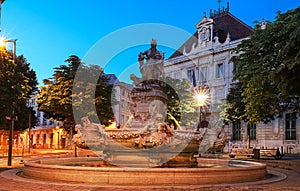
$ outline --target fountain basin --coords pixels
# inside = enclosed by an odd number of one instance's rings
[[[89,164],[103,164],[104,161],[100,158],[96,157],[80,157],[78,158],[67,158],[39,159],[26,162],[23,169],[23,176],[28,178],[45,180],[50,181],[58,181],[82,183],[103,184],[137,185],[178,185],[187,184],[191,185],[233,183],[250,182],[264,179],[267,175],[266,165],[261,163],[233,160],[209,159],[198,158],[199,168],[122,168],[113,166],[109,167],[106,165],[99,165],[89,166]]]

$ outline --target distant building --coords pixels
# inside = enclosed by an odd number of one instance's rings
[[[27,104],[29,108],[30,106],[35,112],[35,114],[37,118],[37,122],[31,125],[35,128],[36,127],[41,127],[39,126],[50,128],[55,127],[59,124],[58,123],[56,120],[48,119],[44,117],[44,112],[38,110],[37,97],[38,92],[34,92],[36,93],[32,95],[31,96]]]
[[[134,87],[130,84],[129,84],[122,82],[116,82],[114,86],[114,91],[117,104],[113,106],[113,110],[116,123],[117,126],[124,127],[124,126],[129,119],[131,114],[130,109],[130,103],[131,103],[130,99],[130,94],[133,88]]]
[[[56,120],[46,119],[43,112],[38,110],[38,105],[36,104],[37,98],[36,94],[32,95],[28,102],[28,106],[33,108],[34,111],[37,118],[37,122],[32,124],[31,123],[30,136],[29,133],[29,129],[22,131],[14,131],[13,140],[13,156],[20,156],[26,149],[26,153],[30,143],[30,148],[51,148],[55,149],[68,147],[70,143],[67,133],[63,128],[61,123],[57,122]],[[0,156],[3,155],[3,156],[7,155],[8,143],[9,134],[9,130],[0,130]],[[29,144],[29,137],[32,140]]]
[[[64,128],[59,126],[47,128],[39,126],[31,130],[30,135],[31,133],[31,147],[34,148],[54,149],[60,149],[70,147],[70,140],[69,135],[64,129]]]
[[[13,151],[12,149],[13,156],[21,156],[23,151],[23,145],[24,145],[23,141],[24,141],[21,135],[22,135],[22,132],[20,131],[14,131],[13,136]],[[8,130],[0,130],[0,157],[3,157],[8,155],[9,139],[9,135],[10,131]]]
[[[103,76],[109,79],[108,82],[109,85],[114,85],[118,80],[118,79],[115,74],[108,74],[102,73]]]
[[[178,79],[188,78],[196,87],[206,85],[209,87],[210,95],[210,103],[208,107],[205,111],[206,115],[206,119],[210,121],[211,125],[220,119],[221,106],[225,101],[230,88],[233,84],[232,80],[234,63],[230,62],[230,59],[233,55],[233,49],[244,40],[249,38],[253,29],[230,13],[228,4],[226,8],[220,9],[216,11],[211,11],[208,18],[204,12],[203,18],[196,24],[197,31],[180,47],[165,62],[164,68],[166,76]],[[299,114],[284,113],[283,117],[275,120],[270,123],[266,124],[261,123],[257,124],[251,124],[249,133],[246,131],[247,125],[243,122],[236,124],[231,124],[225,127],[225,130],[231,139],[225,151],[229,151],[233,147],[246,147],[246,141],[247,133],[251,134],[251,148],[280,148],[286,153],[300,153],[300,123]],[[262,29],[266,27],[265,22],[261,22]]]
[[[29,108],[30,106],[35,111],[35,115],[37,118],[37,122],[32,122],[30,132],[29,129],[24,130],[20,135],[22,142],[22,147],[27,148],[29,147],[29,143],[31,148],[54,148],[52,149],[64,148],[68,147],[70,144],[70,140],[69,136],[65,130],[64,131],[63,125],[62,123],[52,119],[48,119],[44,117],[44,112],[38,110],[37,97],[37,92],[36,93],[32,95],[31,96],[27,104]],[[29,137],[31,141],[29,142]],[[20,140],[19,143],[21,143]]]

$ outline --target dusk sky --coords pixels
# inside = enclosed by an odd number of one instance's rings
[[[83,59],[91,49],[97,44],[102,43],[101,38],[112,36],[111,33],[121,35],[124,27],[141,26],[146,25],[149,31],[152,25],[148,26],[147,24],[152,23],[159,26],[162,24],[168,28],[172,26],[192,34],[196,31],[195,25],[201,20],[204,12],[209,16],[210,9],[218,9],[219,5],[217,0],[192,0],[187,1],[173,0],[151,0],[147,1],[127,0],[111,0],[107,1],[97,0],[7,0],[2,4],[1,35],[9,39],[17,39],[17,55],[23,54],[36,72],[40,85],[42,85],[42,80],[51,77],[53,73],[53,68],[66,63],[64,61],[71,55],[76,55]],[[300,4],[299,0],[253,0],[249,1],[239,0],[229,0],[230,4],[230,12],[235,16],[253,28],[253,20],[261,21],[263,17],[266,20],[274,21],[277,11],[285,12],[290,9],[297,8]],[[104,67],[106,73],[116,73],[117,77],[127,66],[127,70],[131,70],[129,66],[136,62],[139,51],[143,51],[148,47],[143,43],[130,45],[127,50],[125,46],[117,54],[110,57],[111,67]],[[131,38],[142,39],[150,43],[151,38],[157,38],[158,44],[163,41],[162,36],[155,37],[150,31],[148,36],[145,31],[140,33],[136,32],[122,37],[125,41]],[[185,41],[187,36],[179,36],[169,33],[168,38],[173,39],[177,42],[171,46],[178,46]],[[111,47],[107,46],[101,54],[109,54]],[[167,48],[165,48],[166,58],[174,51]],[[118,41],[109,41],[112,47],[118,43]],[[226,6],[226,1],[221,1],[221,7]]]

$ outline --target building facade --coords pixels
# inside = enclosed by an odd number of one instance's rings
[[[31,95],[29,100],[28,101],[27,105],[32,108],[35,113],[35,115],[37,118],[37,122],[31,125],[34,127],[56,127],[58,124],[59,123],[55,120],[48,119],[44,117],[44,112],[38,110],[37,97],[38,92],[36,92],[32,95]]]
[[[114,93],[117,104],[113,106],[114,117],[115,119],[116,125],[122,128],[125,126],[127,121],[129,121],[130,115],[131,117],[130,106],[131,100],[130,95],[133,88],[133,86],[129,84],[122,82],[118,82],[114,84]]]
[[[14,156],[21,156],[24,151],[25,147],[24,138],[23,140],[22,132],[20,131],[14,131],[13,134],[13,138],[12,142],[13,148],[12,152]],[[9,141],[9,135],[10,131],[8,130],[0,130],[0,157],[3,157],[8,155]]]
[[[37,98],[37,94],[33,94],[29,100],[28,102],[28,106],[32,108],[34,111],[37,118],[37,122],[32,122],[30,131],[29,129],[24,130],[21,134],[24,140],[23,143],[25,148],[28,148],[30,145],[30,148],[57,149],[61,149],[70,147],[70,139],[71,141],[69,134],[64,130],[63,125],[61,122],[54,120],[45,118],[44,116],[44,112],[38,110]]]
[[[208,106],[205,110],[206,118],[212,125],[220,119],[221,106],[225,103],[227,94],[230,88],[233,84],[232,80],[234,63],[230,62],[230,59],[233,55],[233,49],[244,40],[249,38],[253,29],[230,13],[228,4],[226,8],[220,9],[216,11],[211,11],[208,18],[204,12],[203,18],[196,24],[197,31],[175,52],[165,62],[164,68],[166,76],[178,79],[188,78],[196,87],[209,86],[210,98],[210,102]],[[286,153],[300,153],[300,120],[297,115],[286,113],[283,117],[275,120],[267,124],[251,124],[247,133],[247,126],[243,121],[239,124],[231,124],[224,127],[227,134],[231,139],[224,151],[229,151],[234,147],[246,147],[247,143],[247,134],[250,134],[251,140],[249,145],[253,148],[279,148]],[[262,23],[262,28],[265,27],[265,23]]]
[[[37,128],[31,130],[30,134],[31,142],[31,147],[33,148],[52,149],[59,149],[70,148],[70,140],[69,136],[63,127],[57,126],[55,127],[46,128],[44,127],[35,127]]]

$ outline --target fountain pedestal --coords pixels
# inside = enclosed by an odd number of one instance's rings
[[[126,128],[138,129],[142,129],[147,125],[155,122],[160,123],[164,122],[165,118],[167,114],[167,103],[168,101],[167,96],[165,93],[165,83],[157,80],[150,80],[141,82],[135,86],[131,93],[131,103],[130,107],[132,119],[126,123]],[[157,127],[153,127],[153,129],[157,129]]]
[[[122,167],[177,167],[197,167],[198,163],[194,155],[198,154],[199,140],[194,139],[187,143],[166,143],[157,147],[137,148],[138,144],[133,145],[128,143],[117,142],[113,140],[106,144],[103,148],[104,159],[111,164]]]

